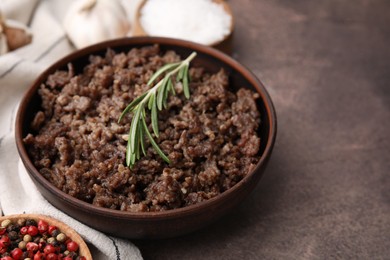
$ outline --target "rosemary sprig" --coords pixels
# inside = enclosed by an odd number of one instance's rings
[[[158,121],[158,111],[160,111],[167,106],[167,100],[169,93],[176,95],[172,79],[172,78],[176,73],[176,81],[182,83],[184,95],[187,99],[190,97],[189,84],[189,77],[188,72],[189,68],[189,64],[197,54],[196,52],[192,52],[185,60],[175,63],[170,63],[163,66],[154,73],[146,85],[150,86],[161,76],[165,73],[164,77],[151,88],[140,96],[134,99],[123,111],[118,120],[118,124],[127,113],[133,113],[133,116],[130,127],[126,152],[126,164],[131,167],[141,156],[141,152],[146,155],[145,143],[144,138],[146,136],[153,147],[163,160],[170,164],[169,159],[157,144],[149,130],[146,121],[146,114],[147,108],[151,113],[151,122],[154,135],[157,137],[159,136]]]

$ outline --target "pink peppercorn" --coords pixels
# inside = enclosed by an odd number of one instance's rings
[[[57,260],[58,259],[58,255],[54,253],[51,253],[46,256],[46,260]]]
[[[48,230],[48,232],[51,236],[53,232],[53,231],[59,229],[55,226],[49,225]]]
[[[56,247],[50,244],[48,244],[44,247],[43,251],[45,255],[46,254],[55,253],[57,251]]]
[[[4,248],[8,247],[9,243],[10,245],[10,240],[8,236],[4,235],[3,235],[0,240],[0,248]]]
[[[16,248],[11,251],[11,255],[13,259],[17,260],[21,259],[22,255],[23,255],[23,251],[19,248]]]
[[[40,253],[42,252],[37,252],[36,254],[35,252],[35,256],[34,254],[33,260],[43,260],[44,258],[44,254]]]
[[[20,233],[23,235],[27,234],[28,230],[28,227],[27,226],[23,226],[22,228],[21,226]]]
[[[33,237],[37,235],[39,232],[38,228],[35,226],[29,226],[28,229],[27,233]]]
[[[26,248],[29,252],[30,251],[34,252],[38,250],[39,248],[38,244],[33,242],[29,242],[26,244]]]
[[[49,226],[47,222],[43,220],[39,220],[38,223],[38,229],[40,234],[43,234],[48,231]]]
[[[78,250],[79,247],[77,243],[73,241],[69,241],[71,242],[67,243],[67,248],[70,252],[74,252]]]

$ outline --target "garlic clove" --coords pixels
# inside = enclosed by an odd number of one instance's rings
[[[130,27],[125,11],[120,2],[116,0],[81,0],[73,3],[68,10],[63,23],[65,30],[69,38],[78,49],[101,41],[122,37],[126,36],[129,31]]]
[[[29,28],[23,24],[17,21],[7,19],[6,22],[5,30],[4,31],[7,37],[7,42],[9,50],[11,51],[24,46],[32,42],[32,34]]]

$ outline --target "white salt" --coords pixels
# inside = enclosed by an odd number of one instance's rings
[[[210,45],[220,41],[229,34],[232,24],[232,17],[226,11],[222,5],[216,3],[211,0],[148,0],[141,10],[140,17],[140,23],[147,34],[151,36],[159,36],[177,38],[197,42],[203,44]]]

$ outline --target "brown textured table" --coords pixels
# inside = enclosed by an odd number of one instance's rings
[[[272,1],[260,0],[230,0],[236,20],[233,57],[253,71],[264,82],[272,97],[278,114],[278,137],[272,158],[263,179],[252,194],[238,209],[207,228],[180,238],[156,241],[134,241],[140,248],[145,259],[390,259],[390,0],[354,0],[299,1],[281,0]]]

